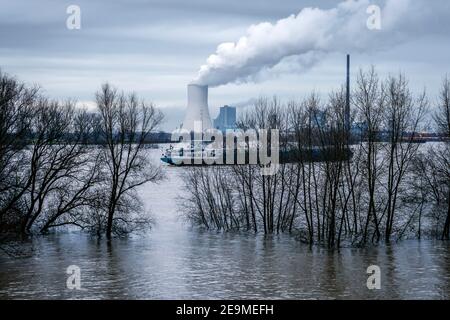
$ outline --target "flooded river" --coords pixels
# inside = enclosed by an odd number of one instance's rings
[[[381,298],[450,299],[450,249],[447,243],[426,241],[407,241],[388,247],[384,246],[365,249],[346,248],[336,251],[305,246],[289,236],[270,236],[199,231],[182,220],[179,211],[181,188],[180,168],[166,167],[167,179],[158,185],[148,185],[139,192],[155,220],[155,227],[145,235],[136,235],[126,239],[115,239],[110,243],[79,232],[56,234],[44,237],[36,237],[27,245],[27,250],[31,250],[25,257],[17,259],[0,256],[0,299],[249,299],[376,299]],[[381,290],[368,290],[366,285],[367,277],[366,270],[369,265],[378,265],[381,269]],[[70,290],[66,288],[67,268],[72,265],[79,266],[81,273],[81,290]]]

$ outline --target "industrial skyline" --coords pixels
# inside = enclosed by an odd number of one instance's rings
[[[329,10],[337,5],[336,1],[289,0],[278,3],[271,1],[242,1],[232,0],[227,2],[196,0],[187,3],[178,0],[166,1],[153,0],[144,2],[139,0],[107,2],[79,0],[75,4],[81,8],[81,30],[70,30],[66,29],[67,7],[74,3],[63,1],[55,3],[49,0],[29,1],[19,0],[12,3],[0,0],[0,32],[2,40],[0,44],[0,67],[3,71],[14,75],[27,82],[40,84],[53,99],[76,98],[79,105],[93,107],[95,98],[93,93],[105,80],[127,91],[133,91],[162,108],[167,116],[162,128],[169,132],[182,123],[186,106],[186,86],[195,76],[199,68],[221,43],[238,41],[247,31],[249,27],[264,23],[274,24],[281,19],[297,14],[304,8],[311,7]],[[352,50],[352,79],[360,68],[367,68],[374,64],[381,77],[402,71],[410,80],[412,89],[417,92],[426,87],[431,96],[436,96],[443,70],[448,69],[448,59],[450,48],[448,19],[443,18],[450,10],[448,1],[438,0],[426,4],[430,10],[434,8],[433,16],[416,19],[414,8],[409,15],[401,16],[406,22],[404,29],[413,36],[404,41],[397,41],[399,36],[395,33],[385,33],[379,43],[395,43],[377,50]],[[217,116],[220,106],[228,104],[238,107],[247,105],[262,95],[271,96],[275,94],[284,100],[302,98],[313,90],[322,95],[345,84],[345,52],[330,52],[306,70],[294,56],[286,59],[273,70],[260,74],[254,82],[224,85],[210,91],[210,111],[213,119]],[[386,0],[374,1],[361,0],[357,2],[384,6]],[[422,0],[400,0],[404,7],[416,3],[423,3]]]

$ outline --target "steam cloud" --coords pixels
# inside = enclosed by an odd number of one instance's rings
[[[205,65],[201,67],[193,83],[212,86],[218,86],[230,83],[239,83],[259,80],[272,71],[277,72],[283,62],[297,63],[301,70],[306,70],[312,66],[326,54],[332,52],[365,52],[381,50],[385,48],[407,40],[424,32],[424,25],[428,29],[438,26],[439,22],[446,21],[445,14],[449,12],[448,1],[404,0],[385,0],[381,9],[381,30],[370,30],[367,26],[367,21],[371,15],[367,11],[368,7],[374,3],[367,0],[347,0],[328,10],[324,10],[316,8],[305,8],[296,15],[292,15],[278,21],[274,24],[265,22],[250,26],[246,35],[240,38],[236,43],[230,42],[223,43],[218,46],[215,54],[210,55]],[[448,23],[444,23],[443,28],[448,27]]]

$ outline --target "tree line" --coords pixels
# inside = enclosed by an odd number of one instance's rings
[[[162,173],[158,168],[150,164],[146,156],[144,147],[150,135],[162,121],[163,115],[155,106],[140,99],[134,93],[126,94],[106,83],[95,94],[97,109],[92,112],[75,107],[75,101],[69,100],[63,102],[50,99],[44,95],[39,87],[26,85],[15,78],[0,71],[0,235],[46,233],[53,228],[64,226],[75,226],[110,238],[114,235],[122,235],[149,223],[148,218],[142,214],[143,206],[134,189],[148,182],[155,182],[162,178]],[[99,137],[94,145],[91,137]]]
[[[360,71],[351,94],[352,123],[358,123],[360,130],[349,130],[345,124],[346,93],[344,89],[330,94],[325,102],[314,93],[302,101],[281,102],[277,99],[260,98],[238,121],[240,129],[280,129],[280,150],[294,152],[297,158],[291,163],[282,164],[276,176],[262,176],[257,165],[198,167],[189,169],[184,176],[187,193],[182,203],[182,210],[189,220],[206,228],[229,231],[244,230],[267,233],[293,233],[306,243],[323,245],[332,248],[345,244],[360,245],[410,238],[428,237],[449,239],[450,231],[450,79],[444,79],[432,121],[439,133],[447,138],[444,142],[428,144],[417,143],[417,133],[427,122],[430,104],[425,92],[416,95],[411,92],[408,81],[403,74],[380,80],[374,68],[367,71]],[[312,161],[311,153],[322,153],[321,160]],[[351,160],[344,157],[350,149],[352,154]]]

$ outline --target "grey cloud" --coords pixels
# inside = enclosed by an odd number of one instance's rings
[[[273,23],[263,22],[250,26],[246,32],[235,41],[222,43],[218,45],[215,53],[210,55],[205,63],[201,66],[197,76],[192,82],[215,87],[232,83],[243,83],[251,81],[258,81],[268,70],[282,69],[276,66],[292,57],[296,58],[302,68],[306,69],[314,64],[323,53],[338,52],[358,52],[362,53],[383,50],[418,37],[435,32],[435,21],[446,21],[450,12],[449,5],[442,1],[412,0],[388,0],[382,1],[381,28],[375,31],[369,29],[366,24],[368,19],[367,8],[374,3],[367,0],[347,0],[339,3],[334,8],[326,10],[315,7],[305,8],[299,12],[288,16]],[[440,26],[439,33],[445,35],[448,41],[450,23],[444,23]]]
[[[136,91],[140,96],[169,111],[167,127],[174,126],[183,119],[181,113],[185,105],[187,84],[195,75],[199,67],[220,43],[237,40],[250,25],[265,22],[273,23],[282,18],[299,12],[302,8],[310,6],[328,9],[336,5],[336,0],[285,0],[281,1],[267,0],[189,0],[117,0],[113,1],[87,0],[0,0],[0,68],[27,82],[40,84],[50,96],[60,99],[71,97],[90,104],[94,98],[94,93],[105,80],[127,91]],[[450,72],[449,64],[450,46],[441,40],[449,35],[450,26],[442,13],[449,12],[450,0],[435,0],[421,15],[405,18],[417,20],[415,33],[424,36],[407,45],[400,45],[379,53],[371,52],[354,54],[355,68],[373,63],[379,66],[381,70],[394,71],[401,70],[412,76],[412,82],[421,87],[425,81],[432,89],[439,82],[445,72]],[[283,59],[282,63],[273,68],[263,69],[258,75],[260,80],[257,84],[233,85],[224,86],[210,91],[210,104],[213,115],[219,106],[241,101],[245,102],[253,97],[276,94],[288,98],[301,96],[311,89],[327,90],[342,83],[342,56],[331,55],[326,57],[308,71],[311,61],[293,58]],[[82,29],[77,31],[67,30],[65,24],[67,16],[66,9],[69,4],[78,4],[82,10]],[[420,19],[434,15],[425,29]]]

